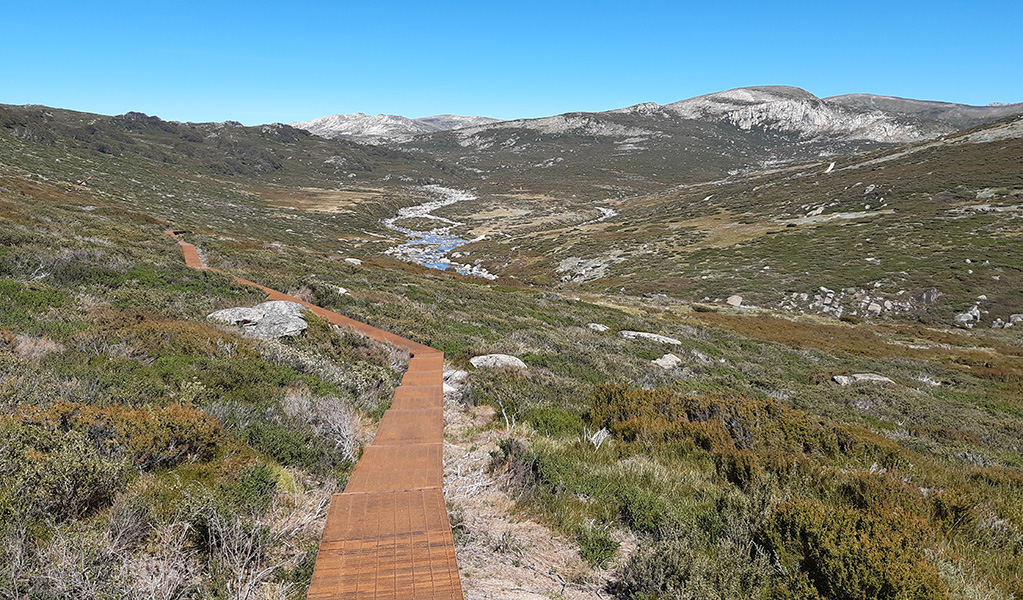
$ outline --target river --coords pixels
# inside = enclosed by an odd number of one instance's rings
[[[383,224],[388,228],[406,235],[410,239],[403,244],[388,249],[385,253],[407,261],[442,270],[451,268],[459,273],[494,280],[496,276],[478,265],[459,263],[451,260],[446,256],[455,249],[467,244],[484,239],[483,237],[467,240],[451,233],[454,228],[465,224],[434,215],[432,211],[463,201],[472,201],[478,198],[471,192],[433,185],[422,188],[433,198],[421,204],[400,209],[396,216],[383,220]],[[400,225],[400,222],[411,219],[436,221],[440,226],[426,231],[419,231]]]

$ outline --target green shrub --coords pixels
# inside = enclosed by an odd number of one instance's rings
[[[126,481],[131,471],[129,462],[123,458],[104,456],[82,431],[64,431],[34,423],[27,423],[11,417],[0,418],[0,499],[0,522],[20,518],[46,518],[61,521],[82,516],[109,503],[117,491]]]
[[[939,599],[948,597],[934,565],[927,561],[923,551],[929,544],[922,523],[912,517],[897,511],[873,512],[829,506],[815,500],[797,500],[782,505],[770,519],[761,535],[761,541],[792,577],[781,584],[777,594],[794,598],[811,598],[818,594],[824,598],[847,598],[853,600]],[[804,574],[812,589],[801,579]]]
[[[747,489],[762,477],[763,471],[756,455],[747,451],[731,451],[713,454],[714,462],[718,474],[726,480],[744,490]]]
[[[52,307],[58,307],[70,303],[70,296],[65,292],[40,283],[25,284],[8,280],[0,280],[0,325],[29,325],[32,320],[32,316]]]
[[[558,437],[579,434],[583,432],[584,423],[581,415],[577,412],[562,408],[548,406],[533,408],[527,411],[526,419],[536,431],[541,432],[548,436]]]
[[[620,516],[623,522],[635,531],[646,533],[656,533],[668,520],[669,507],[666,499],[656,491],[632,485],[625,485],[619,491],[617,495],[621,507]]]
[[[594,426],[607,428],[620,440],[641,445],[684,443],[707,451],[728,452],[751,450],[770,450],[831,455],[850,452],[856,440],[846,429],[812,418],[804,412],[792,409],[771,398],[724,397],[714,396],[682,396],[669,389],[646,390],[617,385],[597,385],[591,396],[590,419]]]
[[[620,544],[613,539],[607,529],[593,525],[588,524],[583,526],[577,535],[577,539],[580,549],[580,556],[592,566],[600,568],[604,566],[614,557],[618,550]]]
[[[221,484],[222,492],[226,500],[237,509],[253,515],[265,512],[272,502],[278,483],[278,476],[267,464],[260,462],[246,467],[238,474],[236,480],[227,482]]]
[[[271,457],[284,465],[292,466],[296,465],[309,466],[315,463],[319,456],[316,437],[310,432],[270,422],[259,422],[250,424],[244,431],[246,441],[253,447]]]
[[[623,600],[657,599],[666,600],[721,600],[766,598],[767,584],[771,577],[768,561],[745,546],[728,543],[710,546],[688,536],[680,536],[643,545],[629,557],[618,579],[609,586],[614,597]]]
[[[251,446],[285,466],[300,466],[321,474],[339,474],[352,465],[351,458],[342,451],[336,449],[323,438],[317,435],[306,425],[291,419],[283,418],[279,420],[269,420],[250,423],[243,432],[244,438]]]

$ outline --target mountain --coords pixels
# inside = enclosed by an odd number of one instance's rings
[[[403,116],[380,114],[373,116],[362,113],[338,114],[318,118],[311,121],[290,123],[292,126],[326,138],[345,138],[365,143],[377,144],[387,142],[406,141],[416,135],[482,125],[498,122],[498,120],[487,117],[475,116],[462,116],[448,114],[412,119]]]
[[[860,95],[821,99],[797,87],[770,86],[733,89],[664,105],[649,103],[598,113],[569,113],[545,118],[513,120],[418,136],[398,147],[427,154],[488,174],[489,183],[534,190],[548,189],[594,198],[650,192],[667,185],[711,180],[802,161],[936,138],[964,128],[1023,112],[1023,104],[980,107]]]

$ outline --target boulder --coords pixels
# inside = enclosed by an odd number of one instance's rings
[[[656,365],[664,369],[670,369],[679,366],[683,362],[681,358],[674,354],[668,353],[659,358],[651,361]]]
[[[243,325],[253,324],[257,322],[264,316],[263,312],[255,308],[245,307],[228,308],[209,314],[207,318],[233,325]]]
[[[742,304],[743,300],[742,296],[738,295],[732,295],[727,298],[726,301],[727,304],[733,307],[738,307]]]
[[[961,327],[972,328],[974,324],[980,321],[980,311],[978,305],[974,305],[969,311],[955,315],[954,320],[955,325]]]
[[[875,384],[894,385],[894,381],[887,377],[872,373],[863,373],[859,374],[853,374],[848,376],[838,375],[834,376],[833,380],[837,383],[843,386],[847,386],[856,383],[868,383]]]
[[[210,314],[207,318],[233,325],[238,325],[244,328],[243,336],[257,339],[268,340],[297,335],[303,332],[308,326],[302,316],[303,306],[297,303],[288,301],[268,301],[250,308],[242,307],[221,310]]]
[[[590,329],[597,332],[605,332],[611,329],[607,326],[599,323],[590,323],[586,326]]]
[[[447,396],[459,392],[461,386],[461,382],[468,376],[468,372],[463,370],[445,370],[443,373],[443,393]]]
[[[682,345],[681,341],[670,337],[646,332],[630,331],[626,330],[620,332],[623,338],[630,340],[638,338],[646,339],[660,343],[675,345]]]
[[[355,258],[346,258],[343,260],[348,263],[356,266],[360,266],[363,262],[359,259]]]
[[[443,373],[443,378],[445,383],[454,384],[458,383],[465,379],[468,375],[468,372],[463,370],[445,370]]]
[[[490,354],[473,357],[470,362],[474,368],[493,368],[508,367],[526,369],[527,365],[517,357],[504,354]]]

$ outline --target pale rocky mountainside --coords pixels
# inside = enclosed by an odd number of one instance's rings
[[[716,180],[777,167],[900,144],[930,140],[1014,114],[1023,113],[1023,104],[980,107],[859,95],[823,99],[796,87],[770,86],[733,89],[663,105],[651,102],[599,113],[574,112],[542,118],[512,120],[420,135],[401,145],[404,150],[442,160],[471,172],[486,173],[489,187],[556,189],[560,195],[594,201],[649,193],[675,185]]]
[[[381,143],[391,141],[406,141],[416,135],[487,124],[497,122],[497,119],[478,116],[463,116],[447,114],[413,119],[398,115],[367,115],[362,112],[352,114],[338,114],[322,117],[309,121],[291,123],[292,126],[326,138],[345,138],[365,143]]]
[[[524,119],[464,128],[458,133],[463,138],[495,129],[530,129],[549,134],[576,133],[603,136],[621,136],[664,135],[681,120],[727,123],[745,131],[760,130],[797,133],[805,137],[824,136],[885,143],[902,143],[932,138],[988,121],[1023,112],[1023,104],[972,106],[857,94],[821,99],[802,89],[788,86],[764,86],[740,88],[700,96],[665,105],[649,102],[601,113],[572,113],[537,119]],[[645,127],[627,127],[617,123],[613,115],[631,115],[648,122]]]

